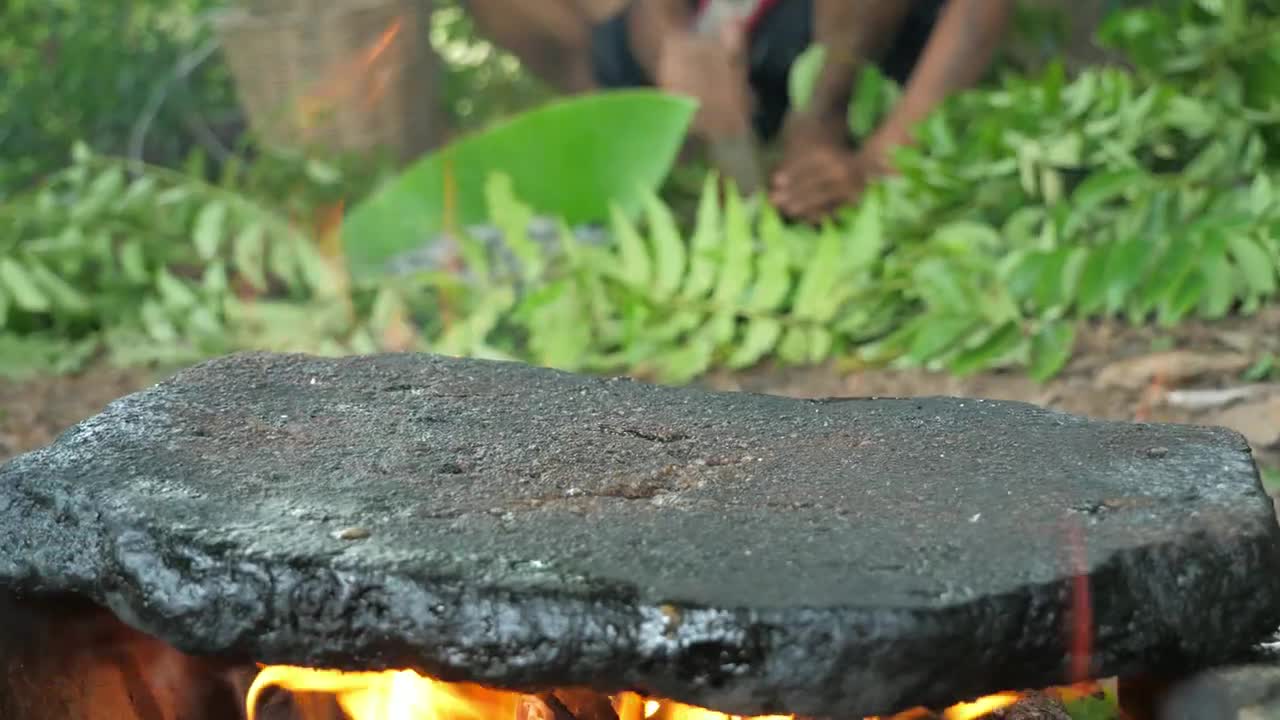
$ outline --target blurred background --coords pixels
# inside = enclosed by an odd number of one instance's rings
[[[1022,0],[993,67],[977,87],[954,94],[914,129],[914,141],[894,154],[894,171],[822,223],[790,223],[762,197],[739,193],[684,144],[694,107],[655,89],[560,96],[480,34],[468,8],[455,0],[136,0],[111,3],[7,0],[0,16],[0,457],[35,447],[112,399],[201,359],[248,348],[339,354],[410,350],[519,361],[577,371],[803,396],[956,394],[1025,400],[1094,416],[1220,423],[1245,432],[1274,482],[1280,441],[1280,63],[1280,2],[1273,0]],[[847,117],[850,136],[864,139],[901,96],[902,87],[870,67],[859,77]],[[822,51],[816,47],[793,66],[789,86],[795,104],[810,93]]]

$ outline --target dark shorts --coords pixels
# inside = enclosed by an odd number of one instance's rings
[[[763,137],[772,139],[779,131],[789,106],[788,79],[791,65],[811,44],[813,37],[813,0],[782,0],[762,17],[752,36],[749,60],[749,80],[757,100],[754,121],[756,131]],[[622,11],[593,29],[592,58],[596,81],[602,86],[612,88],[647,86],[653,83],[631,52],[627,30],[630,7],[629,3]],[[900,83],[906,83],[931,33],[943,0],[917,0],[879,66],[883,72]]]

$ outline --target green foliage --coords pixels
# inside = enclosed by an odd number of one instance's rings
[[[1136,59],[1133,69],[1094,68],[1069,79],[1058,65],[955,96],[917,128],[917,142],[894,157],[900,175],[873,185],[861,204],[820,228],[797,227],[705,178],[691,228],[654,194],[674,157],[693,107],[687,102],[644,92],[615,93],[551,105],[425,159],[358,206],[342,229],[354,276],[349,283],[319,256],[315,228],[294,222],[319,205],[350,197],[347,174],[313,158],[223,168],[224,181],[210,184],[198,163],[183,173],[80,154],[72,167],[0,209],[0,370],[17,371],[21,358],[71,368],[104,345],[117,360],[182,359],[246,346],[342,353],[406,346],[457,355],[521,359],[570,370],[639,372],[672,382],[686,381],[714,366],[741,368],[766,360],[805,364],[852,353],[866,363],[927,367],[965,373],[1017,365],[1046,380],[1069,362],[1080,321],[1105,317],[1163,324],[1251,313],[1280,292],[1280,69],[1274,48],[1259,39],[1280,33],[1276,3],[1231,3],[1185,0],[1164,10],[1139,9],[1112,16],[1102,34]],[[388,257],[421,245],[441,229],[454,234],[466,273],[427,272],[392,278],[377,272]],[[848,121],[858,137],[870,133],[900,91],[889,80],[869,71],[856,89]],[[532,238],[529,223],[546,212],[560,217],[560,236],[550,244]],[[499,249],[457,230],[485,220],[500,232]],[[607,240],[588,240],[569,228],[584,219],[606,222]],[[800,94],[814,71],[812,59],[798,65],[793,86]],[[456,197],[446,192],[446,167],[454,174]]]
[[[354,210],[343,227],[344,240],[353,273],[362,277],[379,273],[389,258],[414,248],[446,228],[448,219],[466,225],[486,221],[485,182],[495,171],[508,175],[519,193],[538,208],[573,223],[606,219],[610,202],[629,214],[639,209],[644,194],[657,188],[670,170],[693,115],[694,102],[657,92],[637,90],[609,92],[554,102],[452,144],[421,159]],[[449,194],[447,182],[451,176],[457,195]]]
[[[51,178],[47,184],[8,203],[0,212],[0,364],[13,374],[56,357],[55,368],[72,370],[104,344],[115,362],[184,362],[246,345],[282,343],[262,333],[268,316],[296,307],[298,324],[289,326],[289,346],[317,350],[344,327],[340,304],[331,296],[338,284],[312,245],[309,236],[283,216],[233,190],[182,173],[148,166],[135,176],[128,162],[96,157],[80,145],[72,166]]]
[[[127,3],[83,3],[70,0],[10,0],[0,5],[0,63],[4,77],[0,91],[0,199],[65,164],[67,149],[81,139],[103,152],[124,153],[133,128],[155,92],[164,92],[164,101],[156,110],[145,147],[149,157],[173,162],[184,156],[193,141],[192,126],[219,122],[236,109],[228,73],[217,63],[200,64],[189,76],[173,81],[178,66],[210,38],[199,16],[221,4],[218,0],[137,0]]]

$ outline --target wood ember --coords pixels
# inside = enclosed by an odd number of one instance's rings
[[[524,695],[518,703],[515,720],[618,720],[617,714],[606,696],[589,690],[560,690],[532,695]]]
[[[1057,699],[1046,694],[1038,692],[1031,692],[1026,694],[1013,704],[994,711],[985,716],[983,720],[1072,720],[1064,705]]]

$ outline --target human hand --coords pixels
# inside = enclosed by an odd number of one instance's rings
[[[871,181],[893,171],[888,158],[893,145],[886,139],[873,138],[856,151],[847,148],[840,142],[815,138],[812,142],[802,143],[797,141],[786,144],[783,161],[772,177],[770,197],[772,202],[785,217],[806,222],[818,222],[842,207],[856,202]]]
[[[666,91],[691,97],[699,102],[699,108],[693,122],[694,131],[706,138],[738,137],[751,132],[750,113],[750,94],[743,51],[744,40],[740,29],[734,28],[717,37],[706,37],[688,33],[676,33],[663,39],[655,80],[658,87]]]

